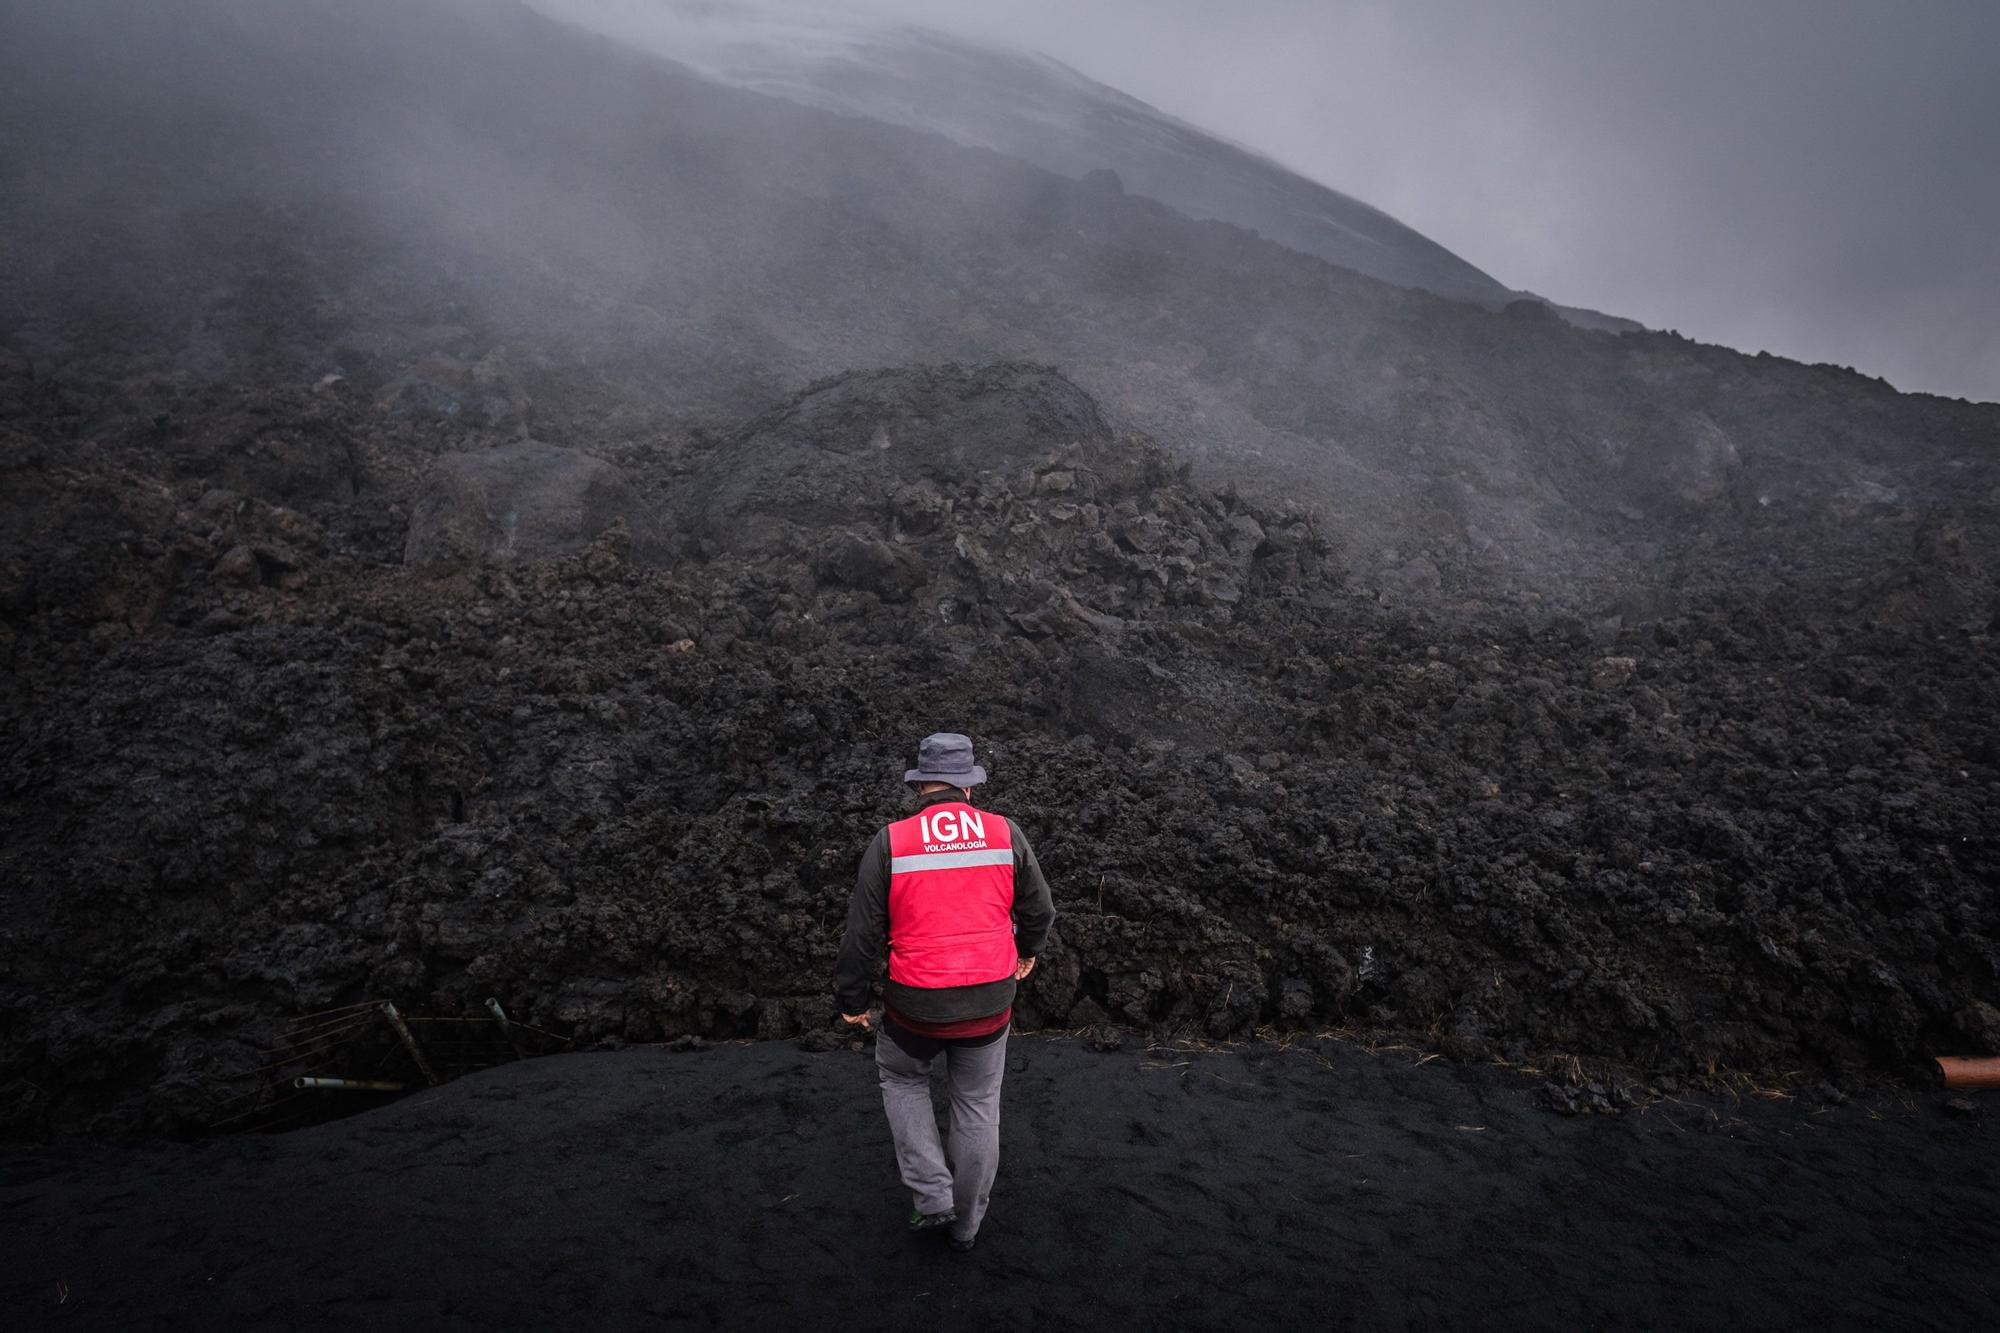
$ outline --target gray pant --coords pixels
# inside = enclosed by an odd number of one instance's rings
[[[900,1174],[918,1210],[927,1214],[956,1211],[951,1233],[960,1240],[975,1237],[986,1211],[999,1160],[1000,1093],[1006,1065],[1007,1034],[983,1045],[944,1044],[942,1049],[950,1106],[949,1153],[941,1146],[930,1089],[930,1073],[936,1057],[918,1060],[885,1032],[876,1040],[876,1057],[884,1104],[894,1140]]]

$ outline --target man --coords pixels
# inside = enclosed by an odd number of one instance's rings
[[[948,1229],[952,1250],[969,1252],[985,1215],[999,1157],[999,1104],[1015,985],[1030,974],[1055,917],[1050,891],[1024,833],[1013,820],[972,807],[970,788],[987,779],[965,735],[939,732],[921,741],[917,766],[903,775],[918,797],[918,812],[879,831],[863,855],[838,964],[836,997],[845,1023],[867,1028],[872,976],[887,944],[888,962],[881,1027],[875,1047],[878,1075],[902,1179],[913,1195],[908,1227],[917,1233]],[[950,1095],[949,1152],[941,1148],[930,1092],[930,1069],[943,1056]]]

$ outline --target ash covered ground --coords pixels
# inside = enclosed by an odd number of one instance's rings
[[[102,1144],[0,1145],[0,1293],[21,1328],[314,1327],[364,1313],[378,1325],[431,1328],[712,1326],[936,1328],[941,1311],[976,1323],[1062,1329],[1112,1327],[1791,1328],[1978,1327],[1993,1289],[1995,1126],[1887,1094],[1836,1107],[1769,1098],[1679,1095],[1630,1116],[1559,1118],[1535,1109],[1532,1078],[1334,1041],[1202,1051],[1184,1043],[1098,1054],[1082,1042],[1016,1034],[1010,1040],[1001,1171],[976,1252],[961,1256],[896,1224],[906,1203],[880,1121],[870,1057],[766,1043],[682,1055],[651,1048],[528,1062],[479,1073],[373,1113],[293,1132],[128,1149]]]
[[[1051,368],[1011,363],[860,371],[818,383],[727,430],[536,441],[415,406],[393,384],[240,394],[147,416],[142,392],[101,389],[80,432],[80,409],[18,359],[8,365],[3,494],[6,935],[0,1037],[8,1131],[193,1132],[209,1125],[297,1014],[376,997],[421,1014],[476,1013],[485,996],[584,1045],[754,1036],[832,1045],[829,973],[860,842],[902,802],[896,781],[915,736],[946,727],[972,732],[995,776],[987,799],[1029,829],[1056,890],[1060,926],[1017,1011],[1025,1027],[1126,1027],[1215,1038],[1342,1028],[1482,1060],[1677,1085],[1732,1070],[1815,1081],[1915,1075],[1930,1053],[1995,1051],[2000,706],[1985,636],[1879,607],[1944,605],[1976,576],[1949,531],[1931,533],[1869,616],[1757,592],[1639,625],[1395,608],[1349,586],[1337,516],[1207,487],[1157,444],[1113,429],[1090,396]]]

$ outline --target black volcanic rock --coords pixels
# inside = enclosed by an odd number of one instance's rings
[[[1968,1042],[1975,1053],[1990,1056],[2000,1056],[2000,1007],[1983,1001],[1975,1001],[1957,1014],[1954,1020],[1955,1026]]]
[[[405,563],[419,565],[488,561],[517,562],[576,553],[617,521],[633,527],[644,522],[631,484],[618,467],[584,452],[536,441],[519,441],[482,451],[441,455],[416,493],[404,551]]]
[[[643,448],[607,442],[646,508],[715,480],[716,449],[754,437],[775,461],[822,456],[846,504],[745,511],[771,525],[755,541],[687,544],[665,564],[625,559],[622,523],[575,554],[429,570],[404,566],[405,523],[436,441],[363,402],[325,409],[372,460],[361,493],[296,510],[170,476],[149,422],[48,463],[65,416],[6,422],[0,538],[3,721],[14,746],[0,805],[7,831],[0,1073],[53,1093],[8,1103],[10,1129],[194,1130],[252,1104],[292,1016],[372,998],[424,1015],[476,1015],[491,994],[521,1019],[586,1043],[809,1034],[825,1027],[827,976],[860,839],[896,811],[910,738],[947,725],[972,732],[996,777],[987,799],[1026,823],[1057,889],[1058,936],[1019,1004],[1031,1025],[1116,1022],[1213,1037],[1338,1025],[1520,1062],[1561,1057],[1686,1077],[1710,1067],[1913,1072],[1924,1053],[1963,1050],[1995,956],[2000,696],[1982,639],[1747,607],[1697,612],[1648,629],[1460,621],[1387,608],[1345,587],[1325,516],[1206,487],[1156,443],[1101,431],[1087,397],[1041,368],[1008,364],[885,369],[795,394],[735,433]],[[869,453],[821,449],[817,439],[868,441],[883,419],[928,449],[923,476],[889,485]]]
[[[499,5],[441,0],[75,1],[14,22],[0,64],[1,163],[0,273],[0,711],[0,1087],[53,1090],[0,1103],[8,1128],[199,1129],[262,1089],[287,1020],[331,1006],[391,998],[414,1013],[478,1017],[485,999],[582,1043],[818,1032],[854,855],[898,803],[909,741],[940,727],[971,732],[1057,886],[1059,937],[1020,1000],[1027,1024],[1116,1022],[1206,1036],[1335,1025],[1517,1063],[1905,1075],[1969,1040],[1958,1016],[1990,997],[2000,957],[2000,691],[1990,620],[2000,413],[1654,333],[1613,337],[1392,288],[1217,224],[937,140],[716,87]],[[442,457],[507,458],[530,421],[567,476],[550,542],[500,564],[486,489],[422,491]],[[614,467],[632,498],[601,532],[582,497]],[[452,563],[410,568],[445,512],[456,512]]]
[[[811,527],[840,523],[861,510],[877,509],[893,494],[914,497],[943,481],[1013,471],[1064,445],[1103,446],[1112,434],[1095,400],[1065,377],[1048,367],[998,363],[974,367],[955,365],[852,372],[810,386],[741,430],[730,443],[711,452],[689,487],[691,516],[713,540],[732,547],[766,541],[773,523]],[[921,528],[936,521],[919,515],[920,500],[906,499],[904,520]]]

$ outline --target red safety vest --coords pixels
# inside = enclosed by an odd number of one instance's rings
[[[1014,866],[1010,826],[1004,816],[978,810],[963,802],[942,802],[889,826],[890,873],[888,906],[890,979],[906,986],[936,988],[988,983],[1010,977],[1017,963],[1013,926]]]

